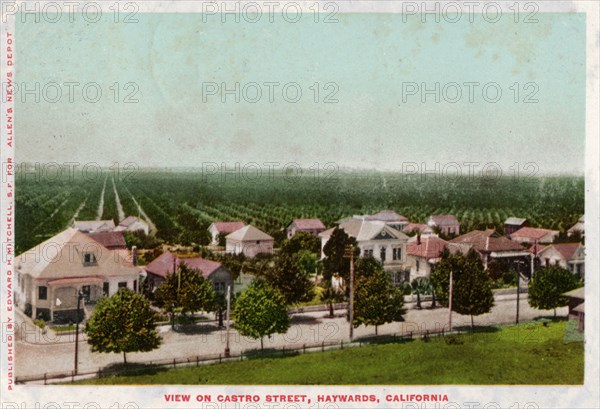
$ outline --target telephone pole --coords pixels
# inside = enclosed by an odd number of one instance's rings
[[[452,331],[452,302],[453,284],[453,274],[451,270],[450,272],[449,292],[449,332]]]
[[[229,330],[230,326],[230,311],[231,291],[231,287],[229,284],[227,287],[226,301],[227,303],[227,311],[226,332],[226,346],[224,354],[226,358],[230,356]]]
[[[351,342],[353,339],[353,328],[354,306],[354,246],[350,245],[351,246],[347,246],[346,251],[344,257],[350,258],[350,281],[349,286],[350,284],[349,291],[349,313],[348,313],[350,325],[349,330],[349,337]]]

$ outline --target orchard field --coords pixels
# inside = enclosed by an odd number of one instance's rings
[[[207,244],[206,229],[211,222],[240,220],[254,225],[281,240],[287,225],[293,218],[318,217],[329,227],[342,218],[389,209],[397,211],[416,223],[424,223],[431,214],[453,214],[462,222],[461,231],[465,232],[473,229],[494,228],[502,233],[504,220],[511,216],[527,218],[531,226],[566,231],[584,212],[584,177],[561,176],[517,179],[510,177],[491,178],[479,177],[464,177],[458,178],[410,175],[394,173],[346,171],[325,177],[317,177],[314,172],[306,171],[300,175],[264,174],[259,177],[245,177],[239,174],[207,175],[199,171],[149,170],[121,173],[105,169],[95,177],[67,175],[50,180],[16,172],[16,254],[20,253],[63,230],[75,220],[114,219],[116,223],[124,215],[141,215],[156,227],[156,237],[168,243],[191,244]]]

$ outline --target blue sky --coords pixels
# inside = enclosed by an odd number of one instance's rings
[[[83,21],[17,25],[18,44],[17,83],[97,83],[104,93],[97,104],[83,101],[80,85],[73,102],[68,102],[65,86],[59,103],[27,101],[18,103],[17,129],[19,140],[16,151],[18,161],[93,161],[101,164],[135,162],[142,166],[199,166],[204,162],[297,162],[303,164],[334,162],[342,166],[376,169],[401,169],[404,162],[425,162],[429,167],[450,162],[498,162],[506,172],[512,163],[536,162],[541,173],[582,173],[584,168],[585,112],[585,16],[581,14],[537,14],[538,24],[517,24],[508,17],[493,25],[482,20],[454,23],[420,23],[416,18],[404,23],[399,14],[338,14],[339,23],[323,24],[306,17],[293,25],[279,18],[272,23],[222,22],[216,18],[204,22],[198,14],[138,14],[138,24],[115,24],[109,15],[96,25]],[[221,94],[202,96],[207,83],[225,84],[231,88],[257,82],[264,93],[257,103],[220,99]],[[435,102],[431,94],[423,104],[419,94],[402,96],[407,83],[425,84],[429,88],[457,82],[463,94],[457,103]],[[297,83],[303,94],[297,103],[286,102],[281,93],[282,84]],[[483,84],[495,83],[503,92],[497,103],[486,102],[481,94]],[[122,89],[127,82],[136,82],[138,103],[125,104],[121,100],[134,88]],[[323,97],[334,88],[322,89],[325,83],[336,83],[338,103],[324,104]],[[279,82],[273,103],[268,101],[266,82]],[[475,88],[474,102],[468,101],[466,82],[482,84]],[[120,85],[119,103],[114,103],[113,83]],[[536,103],[523,103],[526,96],[535,90]],[[312,85],[319,83],[319,101],[315,103]],[[515,82],[520,93],[515,103]]]

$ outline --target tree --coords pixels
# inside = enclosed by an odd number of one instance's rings
[[[349,283],[350,259],[346,255],[346,248],[351,245],[355,247],[355,258],[358,258],[360,251],[354,238],[347,235],[343,229],[335,228],[332,233],[329,239],[323,248],[323,252],[325,257],[323,261],[323,275],[324,279],[331,280],[334,276],[339,275],[345,283]]]
[[[334,312],[333,303],[343,302],[343,292],[333,287],[331,280],[327,280],[323,279],[320,285],[322,290],[319,296],[320,300],[328,305],[329,309],[329,317],[332,318],[334,317]]]
[[[567,270],[557,266],[548,266],[541,269],[535,273],[529,283],[528,300],[530,305],[534,308],[547,310],[554,309],[554,315],[556,318],[556,308],[564,306],[568,304],[568,299],[562,294],[582,286],[582,281]]]
[[[403,321],[402,316],[404,312],[403,305],[403,296],[402,292],[394,287],[388,273],[384,271],[383,266],[376,260],[370,257],[357,260],[356,265],[356,273],[354,303],[354,313],[353,326],[357,327],[363,324],[367,326],[374,325],[376,335],[378,330],[378,326],[394,321]]]
[[[422,276],[414,278],[411,284],[412,288],[412,292],[417,295],[417,308],[421,310],[421,301],[420,296],[430,294],[432,293],[432,286],[429,278]]]
[[[286,304],[291,305],[299,302],[310,301],[314,296],[314,285],[310,277],[310,273],[303,271],[299,262],[299,253],[292,256],[280,255],[277,259],[275,265],[271,268],[266,269],[263,274],[268,283],[280,292],[284,297]]]
[[[168,274],[165,280],[154,293],[155,305],[171,315],[173,328],[176,309],[180,311],[183,316],[188,312],[205,311],[213,311],[217,309],[217,302],[216,295],[213,289],[210,281],[205,279],[198,271],[190,268],[184,263],[180,263],[175,274]]]
[[[131,352],[147,352],[159,347],[161,339],[155,328],[155,322],[160,318],[150,307],[149,302],[141,295],[134,293],[125,287],[112,296],[100,299],[92,315],[85,325],[84,331],[88,337],[88,341],[93,352],[116,353],[123,353],[124,364],[127,364],[126,353]]]
[[[284,240],[281,247],[280,254],[285,254],[291,256],[303,250],[309,251],[311,253],[320,253],[321,246],[320,239],[316,236],[307,232],[299,231],[290,239]]]
[[[240,294],[236,302],[234,310],[235,318],[235,327],[241,334],[261,341],[261,349],[263,349],[263,337],[276,333],[285,333],[290,326],[290,318],[287,313],[286,304],[284,297],[264,280],[259,278],[254,280],[245,291]]]
[[[466,255],[459,253],[452,255],[445,249],[441,255],[441,260],[434,268],[432,272],[432,278],[435,284],[435,291],[438,299],[444,306],[448,308],[450,272],[452,271],[453,283],[453,297],[452,310],[463,315],[471,315],[471,326],[474,327],[474,317],[489,312],[494,304],[494,300],[491,285],[491,280],[484,270],[480,257],[474,250],[470,250]]]

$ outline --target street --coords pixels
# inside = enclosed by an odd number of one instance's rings
[[[74,364],[74,335],[63,336],[60,343],[50,337],[45,338],[33,331],[17,334],[16,353],[16,376],[41,375],[45,373],[72,371]],[[190,357],[223,353],[226,345],[226,330],[217,329],[213,321],[193,328],[195,333],[173,332],[168,325],[159,327],[163,341],[161,347],[151,352],[127,354],[127,361],[131,363]],[[327,318],[327,312],[300,313],[292,315],[292,325],[286,334],[277,334],[264,340],[264,348],[300,347],[304,344],[314,344],[322,342],[345,341],[349,339],[349,325],[344,316],[345,311],[338,310],[334,319]],[[378,328],[378,334],[405,334],[448,329],[448,309],[442,308],[417,310],[410,304],[405,315],[405,321],[383,325]],[[491,312],[475,318],[475,326],[515,323],[516,300],[514,295],[496,296],[495,306]],[[79,368],[80,372],[97,370],[108,365],[122,363],[123,359],[122,354],[92,353],[84,335],[80,334],[79,351]],[[260,348],[260,340],[253,340],[239,335],[235,330],[230,329],[230,349],[233,354]],[[522,322],[544,316],[552,316],[552,311],[540,311],[529,307],[526,297],[521,297],[520,308],[520,318]],[[453,313],[452,317],[453,329],[470,326],[470,317]],[[361,327],[354,329],[354,339],[375,335],[375,327]],[[567,308],[557,309],[558,316],[567,316]],[[423,307],[429,307],[430,302],[424,302]]]

